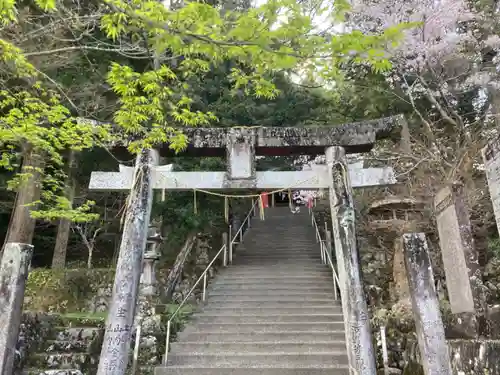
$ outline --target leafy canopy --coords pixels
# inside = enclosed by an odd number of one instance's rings
[[[149,51],[150,64],[139,72],[129,64],[110,59],[107,81],[116,95],[117,105],[113,118],[114,126],[80,119],[67,108],[65,99],[47,85],[48,80],[57,81],[57,76],[49,77],[15,45],[5,38],[0,38],[0,135],[1,167],[13,169],[15,150],[28,145],[35,148],[52,166],[63,167],[62,152],[66,150],[83,150],[115,140],[134,139],[128,146],[134,152],[161,142],[169,142],[171,148],[178,151],[186,147],[186,140],[178,127],[203,125],[215,120],[214,113],[193,110],[188,81],[190,77],[204,75],[227,60],[233,62],[229,77],[233,91],[264,98],[274,98],[278,91],[272,80],[272,73],[295,70],[324,81],[339,79],[341,62],[353,59],[367,64],[377,71],[387,70],[391,66],[382,52],[384,45],[395,41],[404,25],[390,27],[377,34],[367,35],[357,31],[335,35],[316,32],[311,18],[297,0],[270,0],[261,6],[244,11],[221,11],[210,5],[201,2],[189,1],[180,9],[169,9],[161,2],[146,0],[105,0],[98,3],[97,10],[80,18],[98,24],[107,37],[106,44],[115,46],[117,51],[123,45],[139,45]],[[63,215],[70,203],[61,198],[64,188],[62,175],[48,176],[46,170],[45,179],[51,187],[42,197],[55,206],[42,214],[52,217]],[[0,5],[0,24],[5,27],[29,21],[19,18],[15,0],[1,0]],[[51,23],[62,22],[58,17],[58,7],[77,6],[52,0],[35,0],[36,5]],[[332,20],[340,20],[348,7],[344,1],[338,1],[333,9],[325,7],[317,10],[317,14],[324,13]],[[86,47],[84,39],[76,48]],[[74,28],[83,27],[75,23]]]

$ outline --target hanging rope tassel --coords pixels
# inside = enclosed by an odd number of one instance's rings
[[[230,223],[229,222],[229,202],[228,197],[225,197],[225,205],[224,209],[225,219],[226,224]]]
[[[196,190],[193,190],[194,194],[193,198],[194,200],[193,204],[194,210],[194,214],[196,215],[198,214],[197,201]]]
[[[162,189],[161,197],[161,201],[164,202],[166,198],[166,190],[164,189]]]
[[[288,189],[288,194],[289,204],[289,208],[292,209],[292,194],[291,189]]]
[[[259,197],[259,210],[260,220],[263,221],[265,220],[265,211],[264,213],[265,208],[265,204],[264,199],[265,193],[261,193]]]
[[[264,220],[263,216],[264,208],[262,196],[261,194],[259,197],[259,216],[261,221]]]

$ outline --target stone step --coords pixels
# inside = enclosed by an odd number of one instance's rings
[[[270,235],[273,229],[280,233],[286,235],[291,233],[286,231],[287,227],[294,230],[293,234],[308,229],[312,228],[310,221],[306,221],[299,219],[294,220],[290,220],[285,217],[280,217],[270,217],[263,221],[256,221],[253,226],[254,229],[258,229],[257,235],[264,234]]]
[[[336,322],[328,321],[312,321],[310,322],[300,322],[250,323],[206,323],[198,322],[188,325],[184,331],[187,332],[215,332],[213,331],[232,333],[239,333],[256,332],[264,333],[270,331],[299,331],[304,330],[319,331],[323,331],[327,332],[332,331],[339,331],[344,329],[344,323],[341,321]]]
[[[261,254],[280,254],[289,252],[292,253],[311,254],[320,253],[320,245],[314,241],[314,239],[309,240],[299,243],[296,242],[280,241],[269,239],[256,239],[252,241],[246,239],[242,244],[246,247],[240,251],[243,252],[247,252],[250,254],[256,253]]]
[[[282,243],[303,243],[317,240],[312,226],[299,224],[289,223],[285,226],[277,224],[271,227],[268,222],[268,227],[262,227],[256,226],[252,232],[247,232],[248,236],[246,239],[244,235],[244,241],[257,242],[262,239],[268,239],[279,245]]]
[[[304,258],[308,258],[312,257],[315,259],[321,258],[320,257],[319,245],[317,251],[311,251],[303,249],[291,249],[289,248],[278,251],[276,248],[269,249],[264,251],[262,250],[255,251],[251,249],[247,248],[246,250],[239,253],[235,252],[239,257],[252,258],[258,258],[265,257],[269,258],[272,257],[283,258],[287,256],[292,256],[299,259]],[[308,249],[313,245],[306,245]]]
[[[272,297],[281,296],[294,297],[300,299],[305,296],[306,293],[308,297],[322,298],[327,299],[333,297],[334,293],[333,286],[330,290],[320,291],[313,291],[305,293],[300,290],[295,290],[273,289],[269,288],[266,290],[229,290],[224,289],[209,291],[208,295],[213,297],[218,296],[224,296],[228,297],[235,296],[248,296],[246,297],[255,296],[263,297],[270,296],[274,296]]]
[[[295,234],[297,238],[301,237],[301,240],[282,238],[285,236],[289,236],[289,234],[280,234],[278,233],[268,237],[264,236],[249,236],[244,238],[241,244],[245,245],[247,251],[255,251],[264,253],[267,252],[296,251],[303,251],[301,252],[311,253],[318,249],[319,252],[319,244],[314,237],[310,237],[302,233]]]
[[[214,284],[220,285],[224,284],[240,286],[261,285],[291,284],[296,284],[312,286],[325,283],[333,284],[332,274],[313,275],[304,277],[299,276],[293,277],[282,276],[282,277],[272,275],[260,278],[256,277],[242,277],[232,276],[230,277],[223,274],[215,278]]]
[[[56,368],[65,370],[70,369],[78,368],[88,361],[89,353],[80,353],[54,352],[52,353],[34,353],[29,355],[26,361],[26,366],[33,368]]]
[[[189,366],[198,367],[207,366],[224,368],[225,367],[299,367],[314,366],[324,368],[334,368],[340,365],[344,366],[348,364],[347,356],[345,351],[333,351],[319,354],[310,353],[306,354],[300,353],[256,353],[248,352],[244,354],[234,355],[215,354],[211,355],[193,353],[182,355],[174,353],[169,354],[168,359],[169,365],[178,366]]]
[[[26,368],[28,369],[23,369],[22,374],[23,375],[83,375],[83,373],[78,369],[49,369],[51,370],[44,369],[30,368]]]
[[[66,352],[66,353],[70,352],[74,353],[77,352],[86,352],[88,348],[89,344],[88,340],[80,340],[74,339],[76,340],[46,340],[43,345],[44,350],[46,353],[57,352]]]
[[[288,231],[285,233],[271,233],[270,235],[254,234],[249,233],[248,237],[244,236],[242,243],[249,249],[256,251],[274,251],[274,252],[291,250],[290,251],[300,250],[308,252],[313,252],[316,248],[319,248],[319,244],[316,240],[315,236],[308,235],[309,230],[305,231],[297,231],[293,234],[294,238],[289,238],[290,234]],[[240,242],[238,237],[237,242]]]
[[[273,305],[275,303],[286,303],[299,304],[298,300],[303,303],[314,304],[321,303],[330,304],[335,302],[332,290],[332,295],[328,295],[327,297],[321,296],[320,297],[316,296],[303,295],[299,297],[295,295],[267,296],[269,295],[251,295],[253,296],[244,295],[228,296],[223,294],[215,295],[208,296],[207,305],[212,303],[216,306],[228,303],[236,303],[240,304],[243,302],[250,303],[255,306]]]
[[[97,337],[102,329],[95,327],[55,327],[50,335],[46,337],[47,340],[68,341],[88,341],[93,339]]]
[[[300,283],[294,284],[279,283],[275,284],[260,284],[238,286],[233,284],[226,284],[214,283],[210,289],[210,293],[216,292],[233,293],[242,293],[248,296],[248,292],[254,293],[255,292],[266,294],[265,292],[281,292],[279,291],[288,292],[293,291],[310,294],[313,293],[333,293],[333,283],[326,283],[321,286],[316,285],[314,286],[301,285]]]
[[[323,285],[309,288],[299,284],[283,284],[279,283],[273,284],[267,284],[263,284],[249,288],[234,286],[230,284],[214,284],[208,288],[208,294],[212,296],[222,294],[235,296],[235,294],[240,295],[249,296],[259,294],[264,295],[274,295],[279,294],[283,296],[293,294],[291,295],[300,294],[317,295],[321,294],[330,299],[334,291],[332,282],[328,283],[323,283]]]
[[[260,259],[252,261],[239,259],[236,256],[233,260],[232,267],[239,267],[245,265],[247,268],[243,271],[248,273],[258,271],[264,271],[267,275],[272,274],[272,268],[279,268],[275,271],[285,272],[287,268],[289,268],[288,272],[293,272],[297,273],[302,271],[304,272],[309,270],[312,271],[316,271],[321,270],[327,268],[327,266],[322,264],[319,260],[317,262],[309,260],[298,263],[294,261],[288,260],[272,260]]]
[[[179,354],[188,352],[214,354],[214,353],[235,354],[248,352],[261,353],[285,353],[289,352],[304,353],[328,353],[334,350],[346,350],[345,342],[339,341],[324,341],[314,340],[316,341],[286,342],[226,342],[222,343],[218,342],[180,342],[172,343],[172,352]]]
[[[266,305],[258,305],[245,303],[240,304],[227,303],[219,306],[211,304],[202,309],[203,313],[217,315],[233,314],[256,315],[261,315],[296,314],[325,313],[342,314],[342,309],[340,305],[330,304],[327,305],[323,304],[316,304],[312,305],[308,304],[303,304],[298,306],[293,303],[290,303],[285,306],[279,303]]]
[[[252,272],[242,271],[244,270],[236,271],[233,269],[223,271],[215,280],[238,280],[242,282],[249,282],[253,284],[259,281],[262,283],[267,282],[272,282],[280,280],[286,281],[291,280],[296,280],[300,282],[301,280],[308,281],[318,280],[318,281],[327,279],[332,280],[332,270],[323,265],[320,269],[313,270],[305,270],[302,272],[294,270],[289,272],[278,269],[274,272],[263,267],[259,270],[257,269]]]
[[[293,260],[298,264],[296,265],[302,264],[305,262],[321,262],[321,255],[318,249],[318,253],[305,253],[301,251],[297,251],[295,254],[292,252],[286,252],[269,254],[236,253],[238,252],[233,253],[234,258],[252,261],[261,259],[270,260],[284,260],[288,261]]]
[[[311,265],[322,264],[319,252],[317,255],[308,255],[302,256],[281,254],[271,255],[252,256],[248,255],[235,255],[232,261],[244,262],[249,265],[253,263],[258,262],[258,264],[264,263],[265,264],[272,262],[288,263],[292,261],[298,265]]]
[[[315,282],[323,280],[332,280],[332,271],[325,266],[322,270],[317,272],[299,273],[292,275],[287,273],[279,274],[253,275],[254,274],[245,275],[235,272],[229,269],[225,270],[218,275],[216,280],[219,281],[241,283],[248,283],[252,284],[259,283],[272,283],[280,281],[287,282],[316,283]]]
[[[335,368],[319,368],[315,367],[305,368],[268,368],[264,367],[244,368],[231,367],[226,368],[192,367],[178,367],[159,367],[155,368],[154,375],[349,375],[349,370],[347,366],[338,366]]]
[[[303,266],[310,266],[309,267],[318,265],[321,266],[321,261],[319,257],[313,258],[308,256],[299,258],[292,256],[287,257],[285,256],[263,256],[259,257],[239,256],[236,254],[234,257],[233,262],[236,260],[241,262],[245,261],[247,266],[251,266],[252,264],[257,263],[256,265],[263,264],[269,264],[274,263],[286,265]]]
[[[265,342],[271,343],[284,341],[289,342],[327,341],[333,340],[334,341],[345,342],[345,333],[342,326],[342,330],[319,331],[315,331],[307,329],[302,329],[295,331],[278,331],[256,332],[240,332],[232,333],[216,331],[192,332],[184,330],[178,334],[178,342],[214,342],[225,343],[238,342],[242,343]]]
[[[331,314],[322,313],[324,314],[315,313],[317,314],[287,314],[265,315],[234,315],[236,314],[212,315],[204,312],[193,317],[193,322],[200,323],[225,324],[236,324],[240,323],[253,324],[260,324],[285,323],[289,322],[300,323],[307,323],[311,321],[330,322],[343,322],[343,315],[330,313]]]
[[[241,277],[245,277],[254,275],[255,277],[284,276],[294,277],[298,275],[319,275],[323,274],[326,275],[331,274],[331,270],[325,265],[319,263],[316,265],[298,265],[293,263],[291,264],[277,264],[272,266],[268,265],[249,265],[245,266],[236,262],[233,259],[233,264],[229,266],[225,272],[224,270],[225,275],[230,275],[234,276],[237,275]]]
[[[251,237],[249,235],[248,239],[243,239],[242,245],[245,245],[245,250],[241,250],[241,251],[261,253],[270,253],[293,252],[312,253],[319,252],[319,245],[314,238],[305,239],[301,241],[283,240],[277,240],[277,238],[263,238],[255,236]]]
[[[281,262],[272,266],[272,268],[270,264],[265,264],[265,266],[260,264],[233,264],[228,266],[228,269],[236,271],[247,272],[252,272],[258,270],[263,269],[268,272],[274,270],[277,272],[282,272],[286,271],[299,273],[308,271],[313,272],[324,269],[327,269],[327,266],[318,261],[319,262],[308,262],[306,263],[294,261],[293,259],[283,259]],[[239,258],[236,255],[233,262]]]

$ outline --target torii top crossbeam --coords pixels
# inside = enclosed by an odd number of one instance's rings
[[[227,147],[231,137],[239,137],[245,135],[249,137],[247,141],[252,143],[255,155],[277,156],[298,155],[316,155],[323,154],[326,146],[342,146],[347,153],[361,153],[370,151],[377,139],[385,138],[398,129],[403,119],[403,115],[398,115],[374,120],[344,124],[336,126],[290,127],[247,127],[225,128],[204,128],[190,127],[182,128],[182,132],[188,137],[188,147],[180,154],[191,156],[225,156]],[[156,147],[162,156],[172,155],[173,151],[169,149],[168,144]],[[122,145],[114,148],[120,148],[126,145]]]
[[[219,172],[172,172],[161,167],[154,167],[152,171],[152,189],[185,190],[197,189],[201,190],[238,189],[283,189],[287,188],[310,189],[328,188],[330,179],[327,166],[318,166],[314,171],[280,172],[256,172],[255,156],[259,154],[269,155],[324,154],[327,147],[336,146],[342,147],[346,152],[358,152],[370,150],[377,139],[385,137],[398,128],[402,117],[396,116],[388,118],[360,123],[342,125],[338,127],[266,128],[203,128],[199,129],[187,128],[183,130],[187,136],[190,145],[184,153],[196,156],[206,156],[225,155],[227,159],[227,170]],[[89,186],[90,190],[130,190],[134,176],[134,168],[121,166],[119,172],[93,172]],[[381,168],[355,169],[349,168],[349,175],[354,187],[365,187],[396,183],[392,167]]]

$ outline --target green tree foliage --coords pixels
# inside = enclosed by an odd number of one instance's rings
[[[127,145],[133,151],[167,141],[176,152],[186,146],[186,141],[179,130],[180,126],[198,126],[214,123],[217,117],[213,102],[201,105],[193,95],[192,81],[206,78],[230,60],[226,89],[235,98],[250,96],[257,98],[256,107],[264,105],[264,99],[279,98],[279,89],[274,80],[277,72],[296,70],[327,80],[340,78],[340,64],[347,59],[365,63],[377,72],[391,67],[380,51],[385,44],[396,40],[401,26],[395,26],[377,34],[365,35],[357,31],[333,36],[316,32],[311,17],[298,2],[291,0],[273,0],[256,8],[245,10],[238,6],[220,11],[219,7],[199,2],[188,2],[180,9],[169,9],[157,1],[136,0],[132,1],[108,0],[101,2],[86,1],[78,8],[72,1],[40,0],[20,2],[7,0],[0,2],[0,19],[2,34],[0,41],[0,134],[1,155],[0,166],[7,169],[17,169],[20,152],[27,146],[35,148],[47,161],[49,167],[44,169],[42,203],[38,216],[52,218],[63,216],[83,221],[90,204],[85,204],[76,211],[69,211],[70,205],[64,197],[64,152],[69,149],[78,151],[113,142],[134,139]],[[80,89],[87,79],[95,85],[103,73],[103,66],[107,69],[105,84],[108,88],[106,95],[114,98],[116,106],[99,109],[92,113],[100,123],[81,119],[93,110],[82,106],[93,90],[81,94]],[[318,9],[333,20],[341,17],[346,7],[342,1],[333,9]],[[75,74],[78,61],[87,60],[90,71],[83,74]],[[73,63],[66,67],[58,60],[58,56],[68,57]],[[93,106],[106,105],[107,101],[91,100]],[[247,121],[256,121],[259,116],[248,116]],[[17,175],[15,182],[22,180],[23,175]],[[105,118],[99,118],[99,112],[105,114]],[[283,112],[283,123],[288,120]]]

